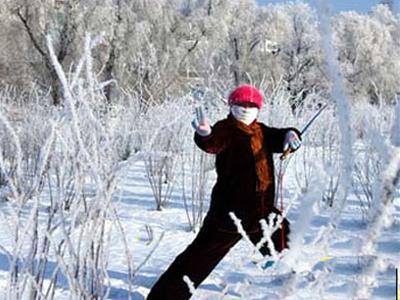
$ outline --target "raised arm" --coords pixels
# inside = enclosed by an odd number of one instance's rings
[[[205,152],[213,154],[217,154],[221,152],[228,146],[229,142],[229,137],[228,132],[226,129],[227,125],[226,122],[222,121],[217,122],[213,127],[210,126],[201,108],[196,111],[196,119],[192,122],[193,126],[196,131],[194,136],[194,140],[197,146]]]

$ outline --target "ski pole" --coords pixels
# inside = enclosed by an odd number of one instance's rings
[[[303,136],[311,125],[317,118],[322,112],[324,110],[325,110],[328,105],[329,104],[326,104],[322,106],[313,116],[305,125],[302,130],[301,129],[300,135]],[[292,151],[289,147],[280,157],[280,160],[285,160],[287,157]]]

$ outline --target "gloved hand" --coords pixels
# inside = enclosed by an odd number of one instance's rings
[[[209,123],[207,119],[206,118],[203,108],[200,106],[201,107],[196,107],[195,111],[196,113],[196,118],[192,121],[192,125],[193,127],[199,135],[205,137],[211,134],[211,128]]]
[[[284,142],[284,152],[288,151],[293,152],[297,150],[301,145],[302,143],[300,138],[296,132],[292,130],[289,130],[286,134]]]

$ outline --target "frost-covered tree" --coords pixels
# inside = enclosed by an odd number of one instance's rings
[[[37,81],[40,85],[52,87],[52,94],[55,103],[59,103],[60,93],[60,86],[54,69],[51,64],[49,54],[45,46],[44,36],[47,34],[53,35],[56,39],[58,43],[57,56],[62,63],[66,57],[70,44],[73,38],[72,35],[69,15],[73,5],[66,5],[61,2],[47,2],[39,3],[24,1],[19,1],[13,2],[9,1],[8,8],[5,12],[5,14],[13,13],[13,19],[10,23],[18,27],[22,35],[15,36],[10,42],[15,48],[19,43],[25,44],[23,49],[17,53],[16,61],[25,61],[23,69],[29,68],[36,72],[36,76],[32,79]]]
[[[0,40],[2,44],[0,51],[0,81],[24,89],[33,82],[46,91],[50,88],[54,103],[59,103],[62,92],[45,46],[45,35],[51,35],[58,60],[71,75],[77,71],[77,62],[86,32],[101,37],[93,51],[93,65],[97,81],[112,81],[102,89],[109,104],[118,96],[129,94],[138,95],[142,100],[141,105],[146,108],[149,103],[160,103],[169,97],[185,94],[197,85],[206,86],[214,98],[224,97],[227,90],[240,83],[250,82],[262,88],[268,96],[278,85],[284,85],[291,97],[293,110],[310,93],[316,91],[328,96],[330,84],[323,71],[324,62],[321,53],[316,13],[308,4],[297,2],[261,6],[254,0],[231,1],[223,0],[157,0],[151,1],[105,0],[100,6],[96,0],[47,0],[43,1],[7,0],[0,3]],[[399,55],[397,50],[400,44],[399,21],[385,5],[375,6],[369,15],[343,13],[333,19],[340,62],[349,90],[353,98],[375,103],[391,99],[398,90]]]
[[[392,0],[382,0],[381,3],[382,4],[387,6],[390,10],[390,11],[394,12],[394,1]]]
[[[50,60],[50,56],[46,47],[45,37],[50,35],[54,43],[57,59],[66,69],[70,69],[73,63],[78,59],[78,48],[83,46],[84,32],[90,31],[96,34],[104,29],[105,33],[109,27],[108,20],[111,1],[101,6],[96,5],[95,1],[82,1],[78,0],[70,1],[57,0],[33,1],[17,0],[19,1],[5,1],[0,12],[0,18],[5,26],[0,37],[6,43],[6,50],[0,58],[0,63],[22,75],[19,80],[13,80],[13,76],[9,78],[3,78],[6,82],[13,83],[19,82],[23,87],[33,81],[44,89],[50,89],[54,104],[61,103],[62,89]],[[102,66],[103,60],[101,50],[94,54],[97,64]]]
[[[391,101],[399,90],[400,78],[400,55],[398,51],[399,41],[400,23],[386,6],[380,5],[373,8],[369,15],[362,15],[355,12],[348,12],[342,13],[335,18],[335,22],[336,44],[339,51],[339,59],[348,90],[352,97],[357,101],[366,101],[377,104],[383,101]]]
[[[267,74],[267,80],[271,80],[274,85],[283,80],[289,92],[296,101],[302,101],[311,92],[315,90],[325,90],[327,86],[327,80],[322,70],[321,66],[323,62],[321,53],[318,26],[316,15],[309,5],[299,2],[294,3],[290,2],[285,4],[275,5],[268,5],[262,15],[262,25],[264,35],[267,41],[271,41],[275,43],[279,49],[279,54],[274,57],[264,57],[264,73]],[[292,102],[293,109],[300,104]]]

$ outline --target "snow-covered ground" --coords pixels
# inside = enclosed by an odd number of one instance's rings
[[[152,286],[180,252],[184,250],[197,235],[190,230],[183,194],[189,199],[206,193],[206,208],[215,179],[207,158],[194,148],[190,123],[196,106],[204,106],[211,123],[225,117],[229,109],[223,100],[233,82],[225,77],[226,53],[210,42],[204,54],[217,61],[213,50],[222,53],[222,70],[217,66],[204,81],[204,90],[193,90],[192,83],[184,84],[180,97],[158,88],[165,74],[170,85],[176,80],[169,69],[171,61],[163,66],[137,58],[132,62],[155,72],[154,90],[138,86],[139,91],[121,89],[121,97],[110,102],[103,90],[114,81],[101,82],[92,51],[100,40],[87,34],[82,58],[67,72],[59,61],[48,35],[46,61],[51,60],[63,91],[63,106],[53,106],[46,95],[34,87],[21,97],[11,88],[0,92],[0,299],[145,299]],[[397,185],[400,177],[400,103],[395,114],[396,66],[397,40],[392,36],[398,21],[388,22],[389,10],[377,7],[369,21],[351,14],[341,22],[364,30],[383,33],[376,43],[362,43],[371,46],[389,45],[384,50],[359,46],[358,35],[343,31],[343,48],[356,48],[354,66],[346,65],[347,76],[341,78],[331,41],[327,9],[321,11],[322,38],[331,78],[326,82],[319,76],[324,60],[317,47],[316,57],[304,53],[304,64],[315,63],[314,68],[302,67],[303,54],[292,59],[281,81],[267,84],[266,66],[260,66],[262,81],[259,86],[265,92],[266,104],[257,119],[273,127],[295,126],[300,129],[325,102],[329,106],[303,139],[303,147],[293,156],[284,178],[285,211],[291,223],[290,248],[272,268],[264,270],[253,261],[262,259],[253,253],[254,247],[243,240],[237,244],[195,292],[192,299],[241,299],[245,300],[278,299],[396,299],[396,270],[400,265],[400,191]],[[312,46],[319,41],[316,19],[307,17],[306,36],[294,36],[291,40],[308,41]],[[310,82],[293,98],[292,83],[310,74]],[[288,4],[294,24],[311,13],[297,15],[299,8],[307,9],[301,2],[298,7]],[[290,83],[283,80],[294,63],[299,64],[299,78]],[[160,190],[173,186],[165,206]],[[352,99],[348,99],[342,81],[345,77],[348,89],[354,85]],[[290,53],[295,42],[283,42],[283,51]],[[177,65],[179,70],[200,39]],[[277,30],[276,38],[286,40],[286,31]],[[273,69],[285,61],[271,60]],[[373,31],[370,22],[383,25]],[[370,72],[370,65],[384,68]],[[281,15],[285,8],[270,11]],[[165,60],[163,56],[153,58],[156,62]],[[325,89],[325,84],[332,87],[332,93]],[[158,45],[149,44],[156,53]],[[251,24],[244,18],[243,26]]]
[[[304,237],[304,249],[298,249],[305,256],[300,256],[296,265],[299,269],[299,274],[288,277],[284,275],[272,275],[260,269],[249,260],[251,249],[243,240],[237,244],[203,283],[196,292],[194,299],[216,299],[218,291],[221,298],[222,291],[246,299],[351,299],[360,280],[364,280],[368,269],[374,263],[378,263],[379,270],[373,284],[372,299],[394,299],[396,294],[395,281],[395,269],[400,264],[400,199],[398,196],[395,202],[394,223],[384,231],[377,243],[377,256],[360,256],[355,251],[362,238],[366,233],[367,225],[358,199],[350,198],[343,213],[338,227],[330,240],[325,254],[313,248],[312,244],[319,232],[329,221],[328,212],[314,204],[314,213]],[[138,259],[150,251],[151,245],[145,245],[145,224],[151,225],[156,236],[166,232],[154,254],[135,280],[135,299],[143,299],[157,279],[175,258],[194,238],[195,234],[188,231],[183,204],[177,192],[172,199],[168,208],[161,212],[154,210],[154,202],[143,171],[143,165],[139,163],[130,169],[130,173],[125,178],[119,206],[127,231],[134,233],[143,232],[140,236],[129,236],[135,248],[134,254]],[[123,276],[123,263],[116,254],[109,268],[117,288],[112,291],[110,298],[126,298]],[[299,234],[296,230],[296,220],[304,213],[305,206],[298,196],[289,215],[294,235]],[[289,172],[287,176],[287,187],[292,188],[292,193],[289,189],[286,194],[293,197],[295,188]],[[115,240],[111,253],[117,253],[122,251]],[[286,254],[290,256],[290,251]]]
[[[293,263],[296,274],[290,274],[282,270],[278,273],[258,268],[250,259],[251,247],[242,240],[228,254],[195,293],[193,299],[353,299],[358,288],[364,284],[372,287],[371,299],[395,299],[396,292],[395,281],[395,269],[400,264],[400,198],[398,194],[394,204],[394,222],[386,229],[377,241],[376,256],[361,256],[356,251],[368,227],[358,198],[350,197],[340,219],[339,225],[329,239],[329,243],[322,252],[320,247],[313,246],[320,232],[329,224],[329,209],[320,205],[318,199],[312,199],[313,195],[298,195],[290,169],[285,179],[287,202],[294,201],[289,216],[292,226],[293,237],[300,235],[302,242],[301,246],[289,251],[285,256],[298,255]],[[164,235],[154,253],[134,278],[132,299],[138,300],[145,299],[152,285],[174,259],[195,238],[195,233],[189,231],[183,204],[179,190],[174,190],[167,208],[161,211],[154,210],[155,204],[142,161],[139,161],[132,165],[120,184],[120,188],[115,200],[117,211],[127,236],[129,246],[132,252],[134,262],[141,262],[152,250],[164,231]],[[118,234],[112,234],[109,243],[109,261],[108,272],[111,287],[108,299],[128,299],[128,272],[125,259],[123,242]],[[8,263],[7,258],[3,252],[0,255],[0,286],[5,284],[8,274]],[[2,222],[1,227],[0,244],[4,246],[12,239],[12,233],[6,230],[7,226]],[[57,299],[69,299],[68,285],[66,281],[57,291]],[[372,278],[368,277],[368,270],[377,267],[378,272]],[[151,227],[155,238],[150,243],[148,232]],[[50,276],[55,265],[49,263],[47,272]],[[308,219],[299,221],[305,214]],[[211,189],[213,182],[213,178],[209,183]]]
[[[100,101],[89,105],[82,87],[66,98],[68,104],[63,112],[49,112],[46,106],[26,106],[24,119],[7,121],[5,114],[0,114],[4,130],[4,153],[0,157],[2,170],[7,176],[0,191],[0,210],[0,299],[145,299],[152,286],[180,252],[184,250],[196,236],[190,229],[182,194],[202,193],[200,181],[206,178],[204,170],[209,170],[208,158],[200,157],[194,148],[190,123],[194,105],[190,97],[171,99],[142,113],[135,110],[135,105],[115,106],[111,112],[104,115]],[[347,122],[336,117],[344,113],[332,107],[325,110],[324,115],[307,134],[302,148],[292,157],[284,179],[285,212],[291,223],[290,248],[273,268],[263,270],[253,261],[261,259],[253,254],[253,247],[243,240],[237,244],[195,292],[192,299],[394,299],[396,295],[396,269],[400,264],[400,190],[395,187],[400,163],[399,142],[394,135],[400,114],[396,119],[392,104],[381,107],[355,104],[350,129],[356,141],[342,139],[347,128],[338,126],[336,122]],[[286,94],[281,91],[267,109],[261,112],[258,120],[280,127],[290,124],[299,128],[313,115],[320,102],[311,95],[303,112],[297,116],[293,114]],[[155,199],[156,190],[175,181],[166,205],[158,198],[159,211]],[[226,116],[227,106],[212,106],[206,101],[213,122]],[[206,207],[216,175],[211,169],[206,189]],[[43,119],[51,119],[50,126],[43,126]],[[70,84],[64,81],[65,89],[73,91]],[[151,184],[147,177],[152,171],[154,176]],[[86,60],[90,62],[90,53],[86,53]],[[339,147],[347,141],[349,147]]]
[[[0,202],[0,298],[13,299],[13,285],[27,289],[18,292],[19,298],[24,299],[29,296],[28,288],[34,291],[32,274],[36,274],[38,263],[45,257],[49,259],[44,270],[42,291],[46,291],[50,282],[57,282],[54,296],[41,295],[42,299],[71,299],[88,291],[90,297],[98,291],[108,299],[145,299],[151,287],[180,252],[184,250],[196,236],[189,228],[182,193],[182,153],[176,153],[175,182],[169,201],[161,211],[156,209],[156,202],[147,175],[146,165],[139,153],[127,161],[118,176],[111,198],[101,192],[95,193],[96,183],[93,179],[85,183],[85,199],[76,198],[72,208],[65,210],[59,208],[51,224],[52,229],[46,230],[51,204],[47,183],[42,191],[19,208],[14,200]],[[395,190],[393,204],[386,205],[385,209],[378,209],[379,205],[370,202],[370,209],[361,188],[351,189],[337,222],[334,216],[340,206],[340,192],[335,196],[332,207],[322,200],[331,179],[338,180],[337,166],[331,166],[337,161],[332,142],[326,142],[325,138],[316,135],[327,132],[336,137],[336,133],[330,129],[328,117],[332,115],[325,111],[325,122],[319,121],[304,140],[304,145],[290,160],[284,179],[284,200],[291,226],[291,246],[276,269],[263,270],[254,262],[253,247],[243,240],[236,245],[196,291],[192,299],[241,299],[246,300],[277,299],[396,299],[396,269],[400,264],[400,189]],[[360,169],[354,175],[368,175],[368,188],[372,188],[373,198],[378,200],[383,183],[372,173],[376,148],[367,146],[375,131],[371,130],[354,147]],[[183,140],[185,155],[193,152],[192,131],[190,127]],[[378,238],[371,234],[372,212],[384,212],[390,217],[376,218]],[[45,236],[53,238],[49,252],[36,251],[35,243],[41,247]],[[216,175],[211,169],[206,191],[207,206]],[[192,173],[199,170],[187,169],[185,173],[186,194],[190,194],[189,184]],[[91,277],[86,268],[92,268],[93,257],[99,260],[99,264],[93,263],[101,271]],[[292,120],[284,120],[278,111],[271,113],[272,107],[268,113],[282,122],[298,125]],[[384,154],[387,148],[374,140],[378,150]],[[92,172],[77,173],[80,178],[87,178]],[[52,197],[64,201],[69,198],[61,194]],[[69,169],[68,160],[61,162],[61,168]],[[90,247],[98,247],[100,254],[94,255]],[[62,242],[62,252],[57,252],[58,239]],[[36,210],[38,214],[38,235],[35,227]],[[64,189],[55,187],[55,193],[64,193]],[[83,276],[82,281],[75,278],[73,272]],[[152,149],[146,153],[157,155],[156,149]],[[194,168],[193,160],[184,168]],[[372,129],[375,120],[370,117],[369,121]],[[104,225],[104,232],[96,229]],[[22,186],[30,186],[21,180]],[[274,119],[273,124],[282,125]],[[12,279],[11,273],[19,275]],[[355,180],[352,185],[361,184]],[[2,190],[5,195],[11,191]],[[264,121],[268,114],[261,116]],[[389,163],[381,163],[381,168]],[[381,224],[386,225],[381,232]],[[364,173],[364,164],[368,172]],[[112,198],[112,205],[107,202]],[[360,195],[354,194],[357,189]]]

